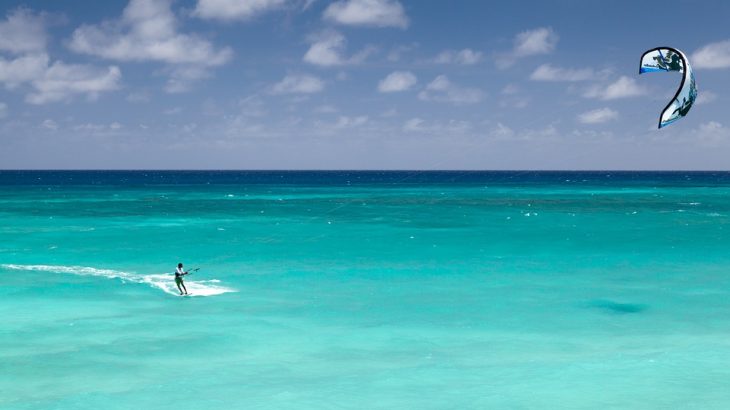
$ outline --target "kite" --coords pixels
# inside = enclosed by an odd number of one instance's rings
[[[660,115],[658,129],[670,124],[687,115],[697,97],[697,91],[694,74],[687,58],[682,51],[669,47],[657,47],[647,51],[641,56],[639,74],[664,71],[665,72],[675,71],[683,74],[681,83],[672,100],[669,102]]]

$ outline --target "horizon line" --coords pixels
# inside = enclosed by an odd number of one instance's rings
[[[730,172],[730,169],[273,169],[246,169],[226,168],[216,169],[212,168],[190,169],[160,168],[161,169],[149,168],[127,168],[123,169],[85,168],[18,168],[14,169],[0,169],[0,172],[704,172]]]

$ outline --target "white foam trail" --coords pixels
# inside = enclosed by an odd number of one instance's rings
[[[174,282],[174,278],[172,274],[156,274],[144,275],[106,269],[98,269],[90,267],[78,266],[44,265],[30,265],[2,264],[0,267],[11,270],[38,271],[71,274],[85,276],[95,276],[121,280],[136,283],[145,284],[169,294],[179,296],[179,292]],[[221,281],[214,279],[212,280],[203,280],[197,281],[185,280],[185,284],[190,296],[213,296],[236,291],[235,289],[213,284]]]

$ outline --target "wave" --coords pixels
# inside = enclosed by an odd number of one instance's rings
[[[179,296],[179,292],[175,284],[172,274],[150,274],[146,275],[107,269],[99,269],[90,267],[78,266],[46,265],[32,265],[0,264],[0,267],[9,270],[38,271],[69,274],[84,276],[92,276],[103,277],[111,279],[119,279],[126,282],[145,284],[171,295]],[[215,278],[211,280],[185,280],[185,285],[188,290],[190,296],[213,296],[237,291],[234,289],[214,284],[221,282]]]

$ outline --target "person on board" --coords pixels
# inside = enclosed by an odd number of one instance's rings
[[[184,295],[183,294],[187,295],[188,293],[183,280],[183,276],[188,274],[190,272],[184,271],[182,263],[178,263],[177,268],[175,272],[175,282],[179,291],[180,291],[180,295]]]

